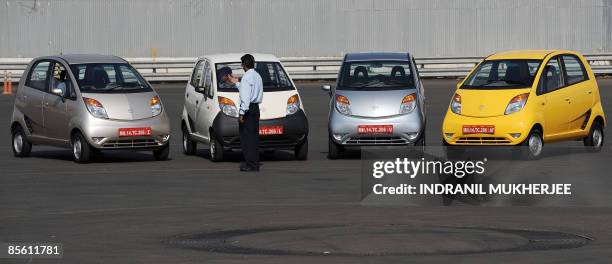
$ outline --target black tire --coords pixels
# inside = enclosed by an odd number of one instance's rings
[[[73,157],[75,162],[80,163],[87,163],[92,160],[93,154],[93,149],[86,140],[84,136],[80,132],[76,132],[72,137],[71,141]]]
[[[32,146],[31,142],[28,139],[20,125],[12,131],[11,144],[12,145],[13,153],[15,157],[26,157],[30,155]]]
[[[183,140],[182,138],[183,153],[186,155],[192,155],[196,154],[197,150],[197,142],[191,139],[190,133],[188,132],[186,127],[184,125],[182,131],[183,136],[182,134]]]
[[[589,133],[587,137],[583,139],[584,145],[588,151],[595,152],[599,152],[602,150],[604,142],[604,129],[602,125],[598,122],[594,122],[591,126],[590,132]]]
[[[534,128],[529,134],[527,138],[521,143],[520,148],[521,158],[528,160],[536,160],[540,158],[543,151],[543,144],[544,146],[542,132],[538,128]],[[538,142],[540,143],[533,143]]]
[[[163,161],[168,160],[169,156],[170,145],[169,141],[166,145],[160,148],[153,151],[153,155],[156,161]]]
[[[211,160],[215,162],[218,162],[223,161],[224,157],[224,150],[222,144],[217,140],[215,136],[211,134],[210,151]]]
[[[295,158],[298,160],[307,160],[308,158],[308,139],[306,138],[302,143],[296,146],[295,145],[294,152]]]
[[[335,159],[339,158],[343,149],[342,150],[342,146],[341,146],[336,143],[330,138],[328,138],[328,158],[331,159]]]

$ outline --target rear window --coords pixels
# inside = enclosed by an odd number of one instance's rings
[[[340,83],[337,89],[340,90],[386,90],[411,88],[414,87],[414,79],[409,61],[361,61],[357,62],[349,62],[344,64],[342,70]]]
[[[255,69],[258,72],[262,79],[264,92],[281,91],[294,90],[293,85],[280,63],[276,62],[256,62]],[[232,63],[217,63],[215,67],[217,79],[217,90],[220,92],[238,92],[237,87],[228,83],[226,80],[228,75],[230,74],[241,79],[244,74],[244,70],[243,70],[240,62],[234,62]]]
[[[541,60],[489,60],[482,63],[479,66],[470,76],[468,76],[462,87],[465,89],[505,89],[531,87],[538,69],[541,63]]]

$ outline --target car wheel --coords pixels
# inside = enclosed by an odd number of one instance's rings
[[[295,158],[298,160],[307,160],[308,156],[308,139],[306,138],[303,142],[295,147],[294,152]]]
[[[542,132],[538,129],[533,129],[525,140],[522,145],[521,150],[522,157],[528,160],[535,160],[540,158],[543,150],[543,143]]]
[[[211,135],[210,152],[211,160],[215,162],[219,162],[223,160],[224,152],[223,147],[219,141],[218,141],[214,135]]]
[[[92,148],[81,133],[78,132],[73,135],[71,142],[72,142],[72,147],[73,157],[76,163],[86,163],[90,161],[93,155],[93,151]]]
[[[153,151],[153,155],[156,160],[161,161],[168,160],[170,147],[169,141],[167,144],[162,147]]]
[[[14,156],[19,157],[25,157],[29,156],[31,151],[32,145],[27,138],[23,130],[19,125],[18,127],[17,127],[13,130],[12,137],[12,144],[13,152]]]
[[[194,155],[197,151],[197,142],[191,139],[189,132],[188,132],[186,127],[183,127],[182,132],[183,136],[182,143],[183,149],[183,153],[186,155]]]
[[[587,150],[594,152],[600,152],[602,149],[604,141],[604,133],[602,125],[598,122],[594,122],[591,127],[589,134],[585,139],[584,137],[584,144],[587,148]]]
[[[328,158],[331,159],[338,159],[343,149],[341,148],[343,147],[336,143],[330,138],[328,138]]]

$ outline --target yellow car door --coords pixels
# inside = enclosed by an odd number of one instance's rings
[[[564,74],[568,92],[570,106],[567,111],[568,119],[568,130],[569,136],[577,136],[586,133],[583,129],[584,120],[588,117],[588,113],[593,104],[593,83],[588,78],[583,63],[574,55],[562,55],[561,59],[563,63]]]
[[[540,105],[544,118],[544,141],[552,141],[562,139],[567,132],[568,126],[567,110],[570,104],[569,99],[570,94],[568,90],[563,87],[564,85],[561,66],[558,57],[553,57],[546,65],[542,73],[539,84],[538,91],[539,96],[543,96],[544,99]]]

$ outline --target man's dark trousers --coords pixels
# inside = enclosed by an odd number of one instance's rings
[[[259,137],[259,120],[260,116],[259,105],[260,104],[252,103],[249,106],[249,110],[244,113],[244,122],[239,125],[240,140],[241,146],[245,161],[245,165],[250,168],[255,169],[259,169],[259,153],[258,149]]]

